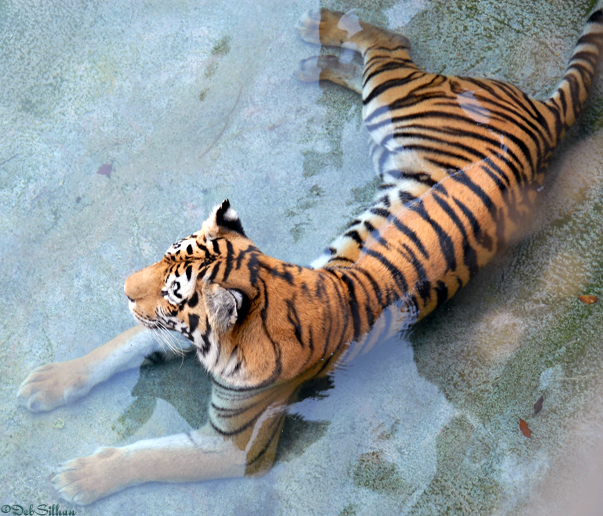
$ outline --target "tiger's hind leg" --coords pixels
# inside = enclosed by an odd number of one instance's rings
[[[343,86],[359,94],[362,94],[362,68],[358,65],[354,63],[342,63],[336,56],[327,55],[323,56],[314,56],[300,62],[296,77],[303,82],[316,82],[320,80],[326,80]]]
[[[304,40],[310,43],[342,47],[360,52],[364,60],[364,66],[341,63],[333,55],[301,61],[298,77],[303,81],[329,80],[360,93],[365,99],[371,92],[373,87],[372,80],[384,72],[405,75],[417,69],[409,56],[410,42],[403,36],[361,21],[354,15],[324,10],[310,11],[301,17],[297,29]],[[407,163],[399,163],[399,158],[385,147],[379,144],[380,138],[375,138],[371,131],[370,151],[375,168],[382,182],[370,208],[350,223],[343,235],[336,238],[322,256],[312,263],[313,267],[327,266],[331,267],[348,266],[357,260],[370,234],[381,226],[392,212],[396,212],[426,191],[430,186],[414,173],[400,172],[408,169]]]
[[[347,48],[361,53],[365,59],[365,74],[368,70],[368,63],[367,59],[384,52],[389,60],[395,59],[411,67],[416,68],[409,56],[410,43],[408,39],[400,34],[383,29],[364,22],[360,21],[356,15],[322,9],[308,11],[300,19],[296,27],[302,38],[308,43]]]

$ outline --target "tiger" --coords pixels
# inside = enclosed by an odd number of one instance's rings
[[[410,43],[404,36],[361,21],[357,16],[323,9],[304,14],[296,29],[308,43],[351,49],[360,55],[362,66],[330,56],[313,57],[300,63],[298,78],[308,82],[324,80],[345,86],[362,96],[364,123],[371,137],[370,152],[382,184],[370,208],[358,217],[311,267],[301,267],[263,254],[246,234],[241,219],[227,199],[213,210],[199,231],[174,243],[158,262],[128,277],[124,288],[131,312],[139,324],[80,359],[41,366],[25,379],[18,392],[18,402],[32,412],[47,411],[81,398],[93,387],[118,372],[156,360],[167,331],[179,332],[187,339],[166,341],[172,356],[192,350],[214,379],[207,425],[189,433],[139,441],[128,446],[102,448],[89,457],[79,457],[60,466],[50,481],[61,498],[83,506],[130,486],[152,481],[181,482],[265,474],[273,463],[287,405],[296,399],[300,386],[310,379],[328,376],[338,364],[374,343],[373,332],[416,322],[450,299],[508,242],[532,208],[554,148],[578,116],[587,97],[603,45],[603,9],[600,1],[577,43],[562,81],[549,99],[540,102],[504,81],[438,75],[422,70],[410,58]]]

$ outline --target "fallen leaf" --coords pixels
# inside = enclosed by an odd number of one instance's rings
[[[105,175],[108,177],[110,177],[112,170],[112,164],[103,164],[98,169],[96,174]]]
[[[532,436],[532,432],[529,427],[527,423],[522,419],[520,417],[519,422],[519,426],[522,433],[525,437],[531,438]]]
[[[543,406],[544,399],[544,395],[542,395],[537,401],[534,405],[534,413],[535,415],[539,413],[542,410]]]
[[[579,300],[584,304],[588,305],[596,303],[598,301],[598,297],[591,295],[583,295],[578,297]]]

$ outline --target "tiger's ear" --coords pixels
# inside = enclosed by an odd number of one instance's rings
[[[213,328],[221,334],[225,332],[233,326],[245,316],[249,308],[245,294],[236,289],[226,289],[215,283],[208,286],[205,294],[207,311],[209,320]]]
[[[225,199],[222,204],[216,207],[208,219],[203,223],[203,227],[205,230],[208,237],[213,238],[217,237],[221,232],[228,231],[234,232],[242,236],[246,237],[242,224],[236,211],[232,208],[228,199]]]

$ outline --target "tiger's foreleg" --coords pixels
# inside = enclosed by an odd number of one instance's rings
[[[85,505],[128,487],[152,481],[167,482],[184,482],[199,481],[222,478],[232,478],[244,476],[246,468],[246,452],[240,449],[231,441],[214,433],[210,426],[207,425],[200,430],[166,437],[139,441],[129,446],[99,449],[96,453],[90,456],[77,458],[61,465],[51,481],[60,496],[68,502]]]
[[[93,387],[119,372],[138,367],[144,363],[147,358],[157,352],[161,352],[162,348],[153,335],[141,325],[137,325],[84,356],[73,360],[47,364],[36,369],[22,382],[17,394],[18,404],[33,412],[47,411],[72,402],[87,394]]]

